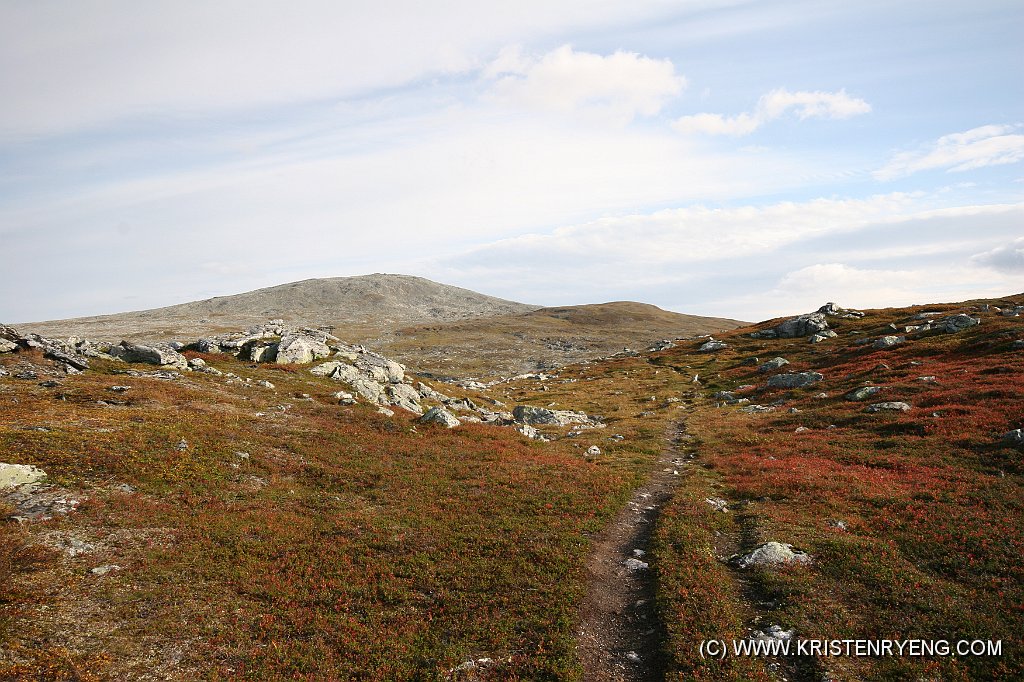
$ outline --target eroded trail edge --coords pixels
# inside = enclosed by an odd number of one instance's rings
[[[582,608],[581,624],[577,632],[578,653],[588,682],[637,682],[664,679],[664,662],[662,652],[665,632],[656,612],[654,573],[648,565],[651,540],[658,515],[678,485],[682,464],[693,455],[685,448],[689,438],[684,421],[677,421],[668,430],[668,442],[644,484],[634,491],[628,503],[613,521],[595,538],[593,551],[588,561],[588,592]]]

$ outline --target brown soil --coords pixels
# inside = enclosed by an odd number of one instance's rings
[[[583,607],[577,647],[587,682],[641,682],[664,679],[663,643],[665,639],[664,629],[657,616],[655,601],[655,575],[650,568],[630,569],[625,562],[635,558],[648,564],[651,536],[661,508],[671,497],[679,479],[678,473],[685,458],[679,447],[685,436],[685,423],[679,422],[671,426],[668,446],[663,450],[644,484],[635,490],[630,500],[613,522],[596,537],[594,550],[588,562],[589,590]],[[638,557],[633,550],[641,550],[645,555]]]

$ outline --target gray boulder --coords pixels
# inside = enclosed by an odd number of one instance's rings
[[[777,357],[767,361],[758,367],[758,372],[765,373],[776,370],[790,363],[789,361],[781,357]]]
[[[792,545],[772,541],[761,545],[749,552],[732,557],[731,561],[741,568],[760,567],[769,567],[793,564],[809,564],[812,560],[808,554],[794,549]]]
[[[12,341],[4,338],[0,338],[0,353],[8,353],[16,351],[18,349],[18,345]]]
[[[903,343],[907,340],[905,336],[901,336],[887,335],[889,336],[884,336],[876,340],[872,343],[872,348],[879,349],[887,349]]]
[[[274,343],[270,344],[256,343],[249,348],[249,358],[252,362],[263,363],[272,362],[276,360],[278,348],[278,344]]]
[[[865,408],[865,412],[871,413],[886,412],[907,412],[911,410],[911,407],[908,403],[900,401],[890,401],[886,402],[874,403]]]
[[[358,394],[373,404],[384,404],[386,401],[386,396],[384,390],[384,386],[378,382],[363,378],[358,378],[349,383]]]
[[[417,390],[410,385],[402,383],[396,384],[388,384],[384,389],[390,405],[396,407],[418,414],[423,414],[423,409],[419,404],[419,394]]]
[[[956,333],[980,324],[982,319],[961,313],[942,319],[936,324],[936,328],[947,333]]]
[[[524,405],[518,405],[513,410],[513,418],[519,423],[563,426],[574,424],[588,424],[591,420],[585,413],[565,410],[553,410]]]
[[[1016,429],[1010,431],[1003,435],[1001,442],[1014,447],[1020,447],[1024,446],[1024,429]]]
[[[801,315],[786,321],[773,328],[778,338],[794,338],[808,336],[826,330],[829,326],[825,314],[818,312]]]
[[[844,395],[844,399],[850,401],[863,401],[877,394],[881,391],[881,388],[877,386],[863,386],[850,391]]]
[[[329,347],[323,342],[311,337],[299,334],[290,334],[283,337],[278,345],[276,360],[277,364],[305,364],[310,363],[317,359],[328,357],[331,352]]]
[[[817,333],[813,335],[809,338],[809,342],[813,344],[819,343],[824,341],[828,339],[837,337],[837,333],[831,329],[827,329]]]
[[[458,426],[462,423],[456,417],[442,407],[433,407],[424,414],[419,420],[422,423],[437,423],[449,428],[453,428]]]
[[[775,388],[798,388],[812,384],[822,380],[824,376],[820,373],[808,371],[809,372],[789,373],[776,375],[768,379],[768,387]]]
[[[184,370],[188,368],[188,362],[185,357],[165,344],[155,344],[151,346],[133,343],[122,340],[120,344],[111,348],[110,354],[126,362],[152,364],[162,366],[169,366]]]
[[[699,352],[712,352],[725,349],[729,346],[725,343],[711,338],[699,347]]]

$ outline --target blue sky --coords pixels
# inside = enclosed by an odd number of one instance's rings
[[[549,305],[631,299],[685,312],[757,319],[803,311],[829,300],[864,308],[1024,292],[1024,47],[1024,9],[1019,2],[517,2],[513,3],[151,2],[0,3],[0,234],[7,285],[0,294],[0,321],[17,322],[149,308],[308,278],[387,272],[415,274],[511,299]]]

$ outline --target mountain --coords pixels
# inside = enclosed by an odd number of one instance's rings
[[[402,326],[526,312],[538,308],[413,276],[389,274],[372,274],[363,276],[310,279],[228,296],[223,296],[150,310],[17,325],[27,330],[49,336],[75,336],[106,340],[130,339],[144,341],[182,339],[234,330],[278,318],[292,324],[334,326],[348,340],[354,341]]]
[[[282,319],[288,324],[332,327],[334,334],[347,342],[363,344],[397,358],[413,367],[457,376],[511,374],[547,369],[620,351],[623,347],[642,348],[657,340],[720,332],[744,324],[735,320],[684,315],[642,303],[622,302],[546,308],[510,301],[408,275],[376,274],[361,276],[306,280],[238,294],[143,311],[16,325],[21,329],[50,337],[74,336],[96,340],[165,341],[175,339],[186,341],[261,324],[271,319]]]

